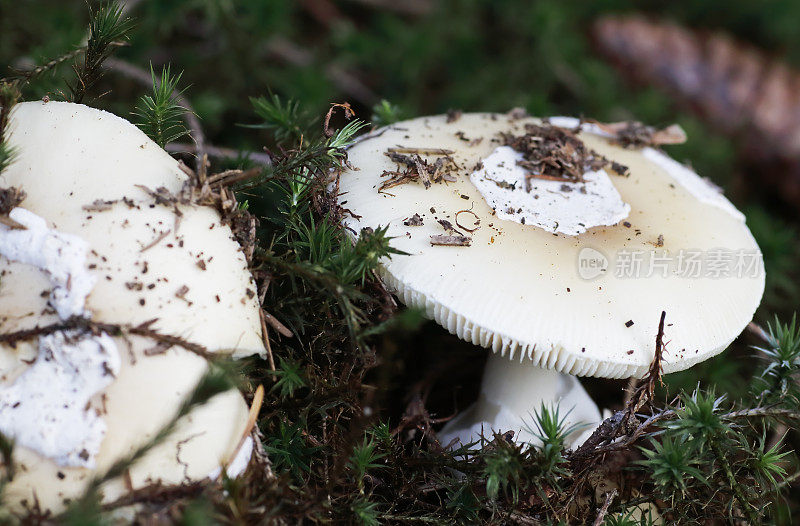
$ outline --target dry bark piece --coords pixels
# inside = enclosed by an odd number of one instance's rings
[[[459,234],[461,234],[454,227],[451,222],[447,220],[440,219],[436,221],[443,227],[445,231],[450,232],[455,232]]]
[[[396,186],[415,180],[420,180],[425,188],[430,188],[432,183],[455,182],[455,178],[450,175],[450,171],[456,168],[450,156],[454,152],[451,150],[432,148],[427,149],[399,147],[395,148],[388,148],[385,155],[399,165],[403,165],[407,168],[402,171],[396,171],[384,170],[380,176],[387,177],[378,188],[379,193]],[[434,162],[430,163],[421,157],[423,155],[434,155],[438,156]]]
[[[647,146],[655,146],[681,144],[687,141],[687,135],[680,125],[674,124],[662,129],[649,126],[637,121],[627,121],[612,123],[602,123],[598,121],[588,120],[613,137],[613,141],[619,144],[624,148],[641,148]]]
[[[434,246],[471,246],[471,238],[463,235],[434,235],[430,237],[430,243]]]

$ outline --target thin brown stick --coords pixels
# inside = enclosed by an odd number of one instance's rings
[[[769,342],[769,337],[767,332],[759,325],[752,321],[747,325],[746,329],[757,337],[765,342]]]
[[[446,156],[455,153],[454,150],[439,148],[424,148],[408,147],[398,146],[398,147],[387,148],[387,152],[392,153],[407,154],[430,155],[441,155]]]
[[[466,236],[456,235],[433,235],[429,237],[431,245],[436,246],[461,246],[466,247],[471,246],[472,238]]]
[[[203,345],[188,341],[181,337],[167,334],[162,334],[148,327],[154,320],[150,322],[146,322],[136,326],[115,325],[107,324],[94,324],[100,329],[106,332],[113,332],[116,330],[126,333],[146,337],[165,344],[182,348],[208,360],[214,359],[214,353],[208,351]]]
[[[242,156],[266,166],[272,165],[272,160],[270,156],[265,153],[246,151],[241,151],[230,148],[214,146],[207,143],[205,147],[207,155],[213,157],[227,159],[237,159],[241,154],[245,154]],[[169,143],[165,146],[165,150],[171,153],[183,153],[194,154],[198,151],[195,145],[183,143]]]
[[[167,237],[171,233],[171,229],[161,233],[159,236],[158,236],[150,243],[140,249],[142,253],[157,245],[161,241]]]
[[[216,480],[219,480],[236,457],[243,446],[248,436],[250,436],[256,423],[264,398],[264,389],[263,385],[259,385],[256,390],[248,414],[248,419],[244,431],[240,440],[228,459],[222,464],[222,468]]]
[[[599,511],[597,516],[592,526],[601,526],[604,522],[605,517],[611,504],[618,493],[617,489],[612,489],[610,492],[606,493],[604,503]]]
[[[152,319],[135,326],[94,322],[83,318],[72,318],[64,322],[8,333],[0,334],[0,343],[5,343],[13,346],[20,342],[61,331],[74,330],[86,330],[94,332],[104,332],[117,336],[131,334],[146,337],[163,344],[182,348],[206,359],[211,360],[215,358],[214,354],[206,349],[203,345],[188,341],[181,337],[161,333],[149,327],[158,320]]]
[[[266,322],[271,326],[278,332],[284,336],[289,338],[293,337],[293,332],[289,329],[273,316],[264,310],[264,317]]]
[[[229,188],[231,185],[257,177],[260,173],[260,169],[253,168],[248,170],[228,170],[211,176],[206,179],[206,183],[209,185],[221,185]]]
[[[639,380],[633,376],[629,378],[627,386],[624,391],[623,405],[627,406],[631,399],[636,389]]]
[[[275,371],[276,369],[273,355],[270,342],[269,337],[268,327],[265,320],[265,312],[263,309],[259,309],[260,315],[260,321],[262,332],[262,339],[266,349],[269,366],[271,371]],[[275,380],[277,379],[274,374],[271,379]]]

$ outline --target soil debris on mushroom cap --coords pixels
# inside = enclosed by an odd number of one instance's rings
[[[460,119],[463,113],[462,110],[458,109],[449,109],[446,113],[447,116],[446,121],[447,123],[451,123],[456,121]]]
[[[0,224],[4,224],[10,228],[26,228],[16,221],[9,217],[9,213],[25,199],[26,194],[23,190],[12,187],[8,188],[0,188]]]
[[[455,214],[456,225],[460,228],[470,233],[477,231],[480,227],[481,222],[480,218],[476,213],[471,210],[464,209],[459,211]],[[473,216],[473,227],[467,227],[459,223],[459,215],[464,213],[469,214]]]
[[[454,232],[460,234],[449,220],[440,219],[436,221],[448,232]]]
[[[424,224],[423,220],[419,214],[415,213],[414,215],[404,221],[403,224],[406,226],[423,226]]]
[[[0,214],[4,215],[8,215],[9,212],[20,204],[26,198],[26,193],[20,189],[11,187],[9,188],[0,188]]]
[[[650,242],[660,240],[664,252],[688,247],[705,251],[720,245],[757,254],[757,245],[738,211],[717,192],[712,192],[697,174],[653,148],[622,149],[605,130],[578,118],[558,117],[550,121],[464,113],[455,127],[442,116],[413,119],[348,149],[349,168],[341,174],[339,191],[346,192],[348,204],[362,219],[345,219],[349,232],[384,224],[405,256],[383,260],[378,272],[389,290],[405,305],[420,308],[449,332],[470,343],[491,349],[477,403],[457,415],[438,434],[443,446],[458,438],[464,444],[480,439],[489,430],[515,430],[514,439],[535,442],[539,438],[525,431],[525,421],[541,403],[559,403],[571,423],[600,421],[600,411],[572,375],[622,378],[645,375],[652,360],[652,340],[658,315],[669,307],[675,327],[668,334],[674,349],[698,349],[696,354],[666,353],[663,364],[664,373],[682,370],[722,351],[750,320],[763,292],[764,278],[758,254],[753,258],[760,271],[749,277],[695,278],[690,284],[676,273],[646,273],[639,255],[658,256]],[[378,175],[392,166],[384,152],[401,141],[431,144],[456,150],[453,156],[462,170],[453,186],[403,185],[390,200],[374,192]],[[431,235],[402,236],[407,229],[398,223],[419,208],[432,211],[424,232]],[[483,143],[471,148],[455,131],[463,129],[463,137],[485,137]],[[460,236],[446,228],[448,224],[469,235]],[[484,228],[470,233],[480,219]],[[615,178],[611,171],[630,175]],[[471,197],[465,212],[464,195]]]
[[[459,131],[454,134],[460,140],[467,143],[467,145],[471,147],[479,144],[483,141],[483,137],[471,138],[467,137],[464,131]]]
[[[508,133],[501,133],[502,143],[521,153],[524,158],[516,164],[529,171],[527,180],[534,178],[570,182],[584,182],[584,172],[599,170],[611,164],[609,160],[586,146],[573,131],[546,123],[540,124],[525,124],[525,134],[518,136]],[[530,191],[530,184],[526,190]]]
[[[404,170],[390,171],[384,171],[381,177],[389,177],[378,187],[378,192],[416,180],[420,180],[427,189],[434,183],[455,182],[456,178],[450,174],[458,168],[450,155],[455,152],[445,149],[439,149],[409,148],[399,147],[397,148],[389,148],[384,154],[398,165],[406,166]],[[421,157],[423,155],[437,155],[436,159],[431,162]]]
[[[472,238],[465,235],[453,226],[453,225],[450,221],[443,219],[437,219],[437,222],[448,234],[430,235],[430,242],[432,246],[471,246]]]

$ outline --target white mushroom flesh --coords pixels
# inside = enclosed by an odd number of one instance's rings
[[[72,330],[62,330],[39,337],[37,360],[10,384],[0,386],[0,431],[21,446],[30,448],[64,466],[94,467],[94,458],[106,433],[106,425],[102,417],[102,408],[92,406],[91,400],[114,380],[120,366],[120,357],[113,339],[104,333],[96,334]],[[47,228],[46,220],[18,206],[9,212],[9,217],[23,228],[0,227],[0,254],[7,259],[36,267],[48,277],[52,289],[49,296],[50,303],[62,321],[79,316],[86,316],[85,302],[95,282],[86,265],[88,245],[82,238]]]
[[[73,316],[83,316],[86,299],[95,284],[95,277],[88,272],[86,262],[88,245],[82,238],[47,228],[46,220],[27,210],[19,207],[10,211],[9,217],[25,228],[0,227],[0,254],[9,260],[31,265],[43,271],[48,277],[52,287],[49,297],[49,302],[61,319],[65,320]]]
[[[528,172],[518,164],[523,155],[508,146],[499,146],[481,162],[481,168],[470,175],[470,179],[499,219],[512,221],[525,225],[537,226],[549,232],[576,235],[596,226],[614,225],[627,217],[631,207],[623,202],[605,170],[590,171],[583,174],[584,181],[579,182],[527,179]]]
[[[0,432],[14,440],[17,445],[33,449],[62,466],[95,467],[94,458],[106,433],[106,425],[102,417],[102,408],[90,403],[91,399],[111,383],[119,369],[120,359],[114,341],[105,333],[89,337],[76,331],[59,331],[39,338],[39,355],[35,363],[11,384],[0,387]]]

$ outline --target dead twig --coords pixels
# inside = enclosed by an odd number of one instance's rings
[[[623,410],[615,412],[611,417],[607,418],[577,450],[570,455],[570,462],[582,462],[606,452],[618,449],[617,446],[623,443],[629,445],[651,425],[656,421],[675,412],[665,411],[651,417],[643,424],[639,424],[636,414],[646,403],[652,403],[656,382],[661,382],[664,328],[666,312],[662,311],[657,335],[654,356],[647,374],[633,391]],[[624,441],[612,442],[625,434],[627,437]],[[603,448],[601,444],[609,444],[616,447],[610,448]]]
[[[264,318],[266,322],[282,335],[288,338],[292,338],[294,336],[291,330],[289,329],[273,316],[264,310]]]
[[[433,155],[446,156],[454,154],[454,150],[439,148],[425,148],[407,147],[397,146],[399,147],[387,148],[388,153],[408,154],[427,155]]]
[[[140,249],[142,253],[157,245],[161,241],[167,237],[171,233],[171,229],[163,232],[159,235],[151,242],[145,246]]]
[[[264,398],[264,389],[263,385],[259,385],[256,390],[248,414],[248,418],[245,429],[239,442],[227,460],[222,464],[222,468],[216,480],[219,480],[236,457],[246,440],[250,435],[256,423]]]
[[[616,497],[618,493],[617,489],[612,489],[610,492],[606,493],[604,503],[598,513],[598,514],[593,523],[593,526],[601,526],[604,522],[605,517],[611,504]]]
[[[219,185],[228,187],[235,184],[257,177],[261,171],[257,168],[252,168],[248,170],[227,170],[210,176],[206,179],[206,183],[210,186]]]
[[[227,159],[236,159],[240,157],[248,159],[265,166],[272,166],[272,157],[265,153],[246,151],[241,151],[230,148],[214,146],[206,143],[205,148],[207,154],[212,157]],[[196,145],[181,143],[169,143],[165,146],[165,150],[171,153],[178,153],[197,154],[197,149]]]
[[[83,330],[98,334],[104,332],[114,336],[134,335],[146,337],[166,346],[165,349],[172,347],[180,347],[208,360],[213,360],[217,357],[202,345],[187,340],[179,336],[160,333],[150,327],[159,319],[152,319],[137,325],[98,323],[85,318],[73,317],[66,321],[45,326],[8,333],[0,334],[0,343],[4,343],[13,347],[19,342],[31,340],[38,337],[62,331],[75,330]]]
[[[269,338],[269,334],[268,327],[265,320],[265,312],[263,309],[259,309],[260,317],[259,315],[262,332],[262,340],[265,346],[267,352],[267,356],[270,369],[273,373],[276,369],[273,355]],[[275,382],[278,378],[274,375],[272,375],[272,378]]]
[[[626,412],[631,416],[641,408],[644,404],[653,400],[656,382],[663,384],[662,379],[662,359],[664,348],[663,342],[666,312],[662,311],[658,328],[654,357],[651,363],[648,373],[634,392],[632,396],[631,403],[626,408]]]
[[[747,330],[763,341],[769,343],[769,336],[767,332],[759,325],[752,321],[746,326]]]

